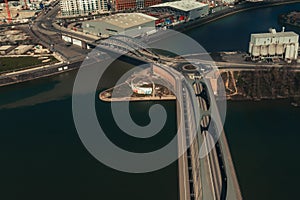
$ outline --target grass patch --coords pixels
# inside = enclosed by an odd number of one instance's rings
[[[52,56],[47,56],[50,61],[45,63],[42,63],[42,60],[38,59],[38,57],[35,57],[28,56],[24,57],[0,57],[0,73],[5,72],[18,70],[22,69],[26,69],[38,66],[56,63],[58,61]]]

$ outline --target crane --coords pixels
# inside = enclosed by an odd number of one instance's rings
[[[5,0],[6,9],[7,13],[7,22],[10,23],[11,23],[11,19],[12,20],[10,11],[9,7],[8,0]]]
[[[27,10],[28,10],[27,0],[24,0],[24,9]]]

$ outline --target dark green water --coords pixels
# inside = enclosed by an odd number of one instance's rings
[[[201,44],[208,52],[223,51],[247,51],[250,39],[250,33],[259,33],[268,32],[269,28],[276,28],[277,31],[282,31],[282,26],[278,22],[278,15],[292,11],[300,10],[300,2],[295,4],[283,5],[274,7],[264,8],[253,10],[248,11],[240,13],[218,20],[214,22],[198,28],[185,32],[185,33],[193,38]],[[291,30],[290,26],[285,28],[287,31]],[[295,30],[298,32],[300,30]]]
[[[0,88],[0,120],[1,124],[0,139],[0,199],[150,199],[177,199],[177,162],[159,171],[145,174],[130,174],[116,171],[105,166],[93,158],[82,145],[76,132],[72,118],[71,101],[71,92],[76,72],[71,72],[57,76],[6,87]],[[291,106],[288,101],[265,101],[263,102],[229,102],[225,128],[235,164],[243,195],[247,199],[297,199],[297,182],[300,178],[298,152],[297,143],[300,137],[297,125],[300,118],[300,110]],[[186,33],[198,41],[209,51],[232,50],[246,50],[250,32],[265,32],[271,27],[280,27],[277,23],[277,15],[289,11],[299,9],[300,4],[290,5],[256,10],[238,14],[193,30]],[[160,143],[169,140],[176,128],[175,119],[175,104],[171,102],[163,102],[170,116],[165,127],[158,138]],[[113,123],[110,117],[104,120],[104,125],[111,130],[110,137],[121,144],[130,142],[131,147],[145,146],[152,149],[154,141],[149,143],[141,143],[122,137],[115,137],[121,134]],[[124,72],[131,67],[127,64],[119,62],[108,72],[109,76],[101,80],[102,88],[108,88]],[[146,117],[147,109],[152,103],[135,103],[131,108],[133,117],[139,124],[145,124],[150,120]],[[109,107],[106,103],[97,102],[96,107],[97,112],[106,114]]]
[[[300,108],[292,107],[289,101],[285,100],[271,100],[273,101],[251,102],[229,102],[227,115],[225,129],[242,191],[245,199],[298,199],[298,189],[300,176],[299,167],[300,163],[299,148],[300,131],[299,130]]]
[[[76,73],[72,72],[63,75],[29,82],[17,85],[0,88],[2,108],[0,114],[1,127],[0,138],[0,156],[1,160],[0,173],[1,199],[150,199],[177,199],[177,162],[159,171],[145,174],[130,174],[117,171],[105,166],[92,157],[83,146],[78,136],[73,122],[71,98],[72,84]],[[165,127],[155,140],[151,142],[138,141],[123,136],[114,123],[110,115],[109,104],[97,101],[96,108],[98,114],[102,116],[101,124],[104,130],[109,130],[107,133],[109,137],[123,147],[134,149],[149,149],[159,147],[161,142],[166,142],[174,135],[176,128],[175,104],[168,102],[160,102],[171,113]],[[154,103],[146,102],[141,102],[131,106],[132,118],[142,125],[148,123],[148,107]],[[102,80],[103,86],[107,86],[114,80],[110,78],[109,80]],[[125,69],[131,67],[127,64],[119,62],[115,66],[121,66]],[[113,70],[107,73],[114,73],[116,79],[122,70]]]

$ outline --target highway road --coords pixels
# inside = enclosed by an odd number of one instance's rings
[[[217,142],[215,147],[205,158],[193,157],[192,156],[195,152],[191,154],[192,149],[189,149],[181,155],[178,161],[179,173],[179,178],[180,200],[190,200],[195,195],[194,191],[199,189],[201,198],[206,200],[215,199],[223,200],[227,199],[238,200],[242,199],[238,184],[232,184],[232,182],[237,182],[237,180],[234,172],[233,164],[229,165],[224,160],[229,160],[231,159],[229,151],[222,151],[223,147],[220,143],[224,144],[223,137],[221,137]],[[180,153],[189,146],[191,145],[191,139],[197,139],[193,135],[196,127],[197,113],[194,109],[198,108],[200,112],[207,113],[212,105],[207,98],[203,98],[205,95],[200,98],[199,94],[206,88],[199,83],[194,84],[193,87],[189,87],[190,82],[179,72],[160,63],[159,66],[172,75],[176,81],[177,105],[177,116],[179,132],[178,138],[179,152]],[[204,128],[202,133],[200,136],[203,143],[199,144],[199,149],[203,146],[210,152],[210,145],[214,145],[213,138],[208,131]],[[211,124],[209,117],[204,117],[202,124],[205,127],[209,127]],[[195,180],[193,174],[196,174],[200,171],[201,184]],[[195,162],[198,158],[200,161],[200,168],[193,168]],[[228,186],[228,178],[227,174],[229,174],[230,183]],[[192,169],[192,173],[188,173],[190,169]],[[191,181],[195,181],[191,186]],[[193,161],[188,162],[189,158]],[[208,90],[207,93],[212,91]],[[193,99],[197,99],[194,102]]]
[[[62,31],[55,29],[52,24],[56,21],[56,16],[59,10],[59,6],[58,4],[52,8],[54,9],[48,10],[50,11],[43,10],[35,20],[31,23],[27,25],[21,25],[20,28],[31,36],[35,42],[39,43],[48,48],[52,51],[54,51],[64,57],[66,61],[71,63],[74,62],[82,61],[90,51],[74,45],[70,46],[66,46],[64,41],[61,38]]]

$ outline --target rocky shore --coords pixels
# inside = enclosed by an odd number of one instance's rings
[[[289,67],[285,67],[279,68],[271,67],[267,71],[266,69],[262,70],[258,69],[253,71],[226,71],[221,74],[226,89],[227,99],[230,100],[252,100],[275,99],[290,99],[293,104],[296,105],[300,104],[300,70],[293,70]]]

